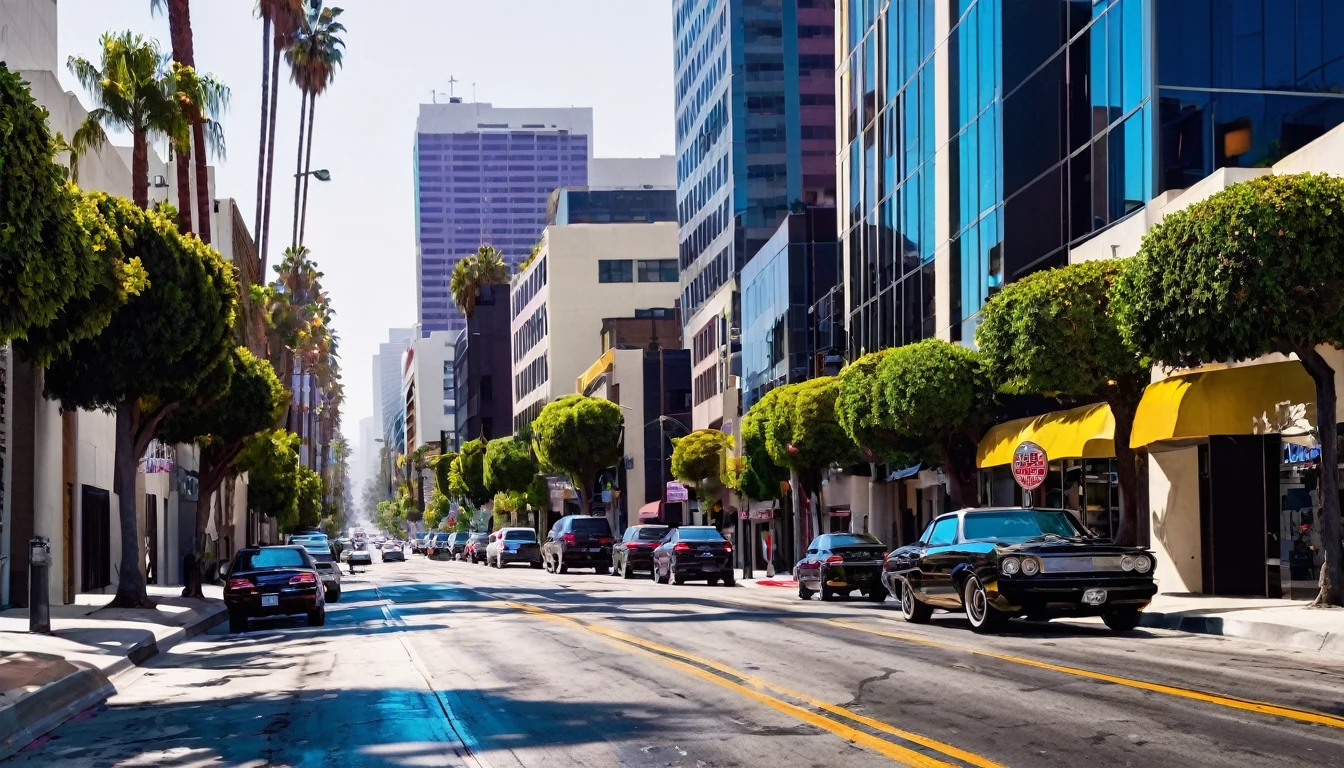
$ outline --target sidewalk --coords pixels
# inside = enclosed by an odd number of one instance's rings
[[[1275,599],[1220,597],[1201,595],[1164,593],[1156,596],[1143,615],[1142,626],[1250,639],[1262,642],[1344,655],[1344,609],[1311,609],[1306,602]]]
[[[180,598],[181,587],[149,587],[149,593],[159,604],[158,609],[98,609],[110,602],[113,595],[79,594],[74,605],[51,607],[51,635],[29,634],[27,609],[16,609],[0,612],[0,761],[89,707],[101,703],[115,692],[113,680],[157,653],[205,631],[223,619],[222,588],[209,585],[203,587],[209,601]]]

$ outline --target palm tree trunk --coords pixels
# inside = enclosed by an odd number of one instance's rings
[[[279,59],[282,46],[280,39],[274,39],[272,46],[272,58],[270,70],[270,104],[267,116],[269,127],[266,158],[267,167],[264,197],[264,214],[261,235],[262,240],[260,260],[262,270],[261,278],[264,285],[268,280],[265,273],[269,243],[272,192],[276,133],[275,128],[277,113]]]
[[[213,203],[210,190],[202,114],[197,113],[193,122],[193,143],[196,178],[197,214],[197,233],[204,244],[211,244],[211,214],[213,210]]]
[[[305,124],[307,116],[308,101],[307,94],[301,92],[301,111],[296,162],[294,210],[292,224],[292,247],[297,248],[299,243],[298,233],[301,184],[304,178],[303,174],[303,165],[305,138]]]
[[[147,140],[145,130],[135,130],[133,134],[132,179],[132,200],[139,207],[147,210],[149,206],[148,195],[148,171]]]
[[[268,109],[268,94],[270,82],[270,57],[269,53],[271,34],[269,19],[263,19],[263,40],[262,53],[263,75],[262,80],[260,129],[255,223],[253,231],[258,244],[262,243],[262,224],[263,196],[267,165]],[[266,256],[264,247],[259,250],[261,283],[266,283]]]
[[[308,124],[305,157],[303,172],[302,208],[300,216],[299,233],[297,243],[303,245],[306,228],[306,215],[311,164],[312,141],[315,110],[316,92],[309,96]]]
[[[180,232],[184,234],[192,232],[192,226],[190,162],[189,152],[184,152],[179,148],[174,148],[175,162],[176,188],[178,203],[177,224]]]

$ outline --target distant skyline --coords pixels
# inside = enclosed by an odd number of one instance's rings
[[[321,269],[335,309],[347,399],[343,415],[343,434],[358,444],[360,419],[375,414],[369,362],[389,328],[410,326],[416,321],[412,154],[418,104],[445,99],[451,87],[459,96],[505,107],[592,107],[596,157],[652,157],[674,153],[672,9],[671,0],[493,0],[327,0],[344,9],[346,60],[328,93],[317,102],[312,166],[331,170],[332,182],[311,184],[306,241]],[[232,90],[232,106],[223,119],[228,159],[214,159],[217,196],[236,198],[250,227],[255,209],[257,151],[259,135],[261,22],[253,17],[254,0],[197,0],[191,5],[197,67],[220,77]],[[88,97],[63,67],[69,55],[97,58],[100,34],[127,29],[158,40],[166,53],[171,49],[166,15],[151,16],[149,0],[59,0],[59,57],[61,82],[87,105]],[[273,265],[290,238],[299,105],[298,91],[287,82],[280,95],[271,231]]]

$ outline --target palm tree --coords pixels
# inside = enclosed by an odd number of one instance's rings
[[[104,34],[101,39],[101,68],[80,57],[69,57],[67,67],[93,99],[95,105],[75,132],[70,143],[76,157],[91,149],[96,150],[107,143],[106,126],[131,132],[133,141],[132,169],[132,200],[142,208],[148,208],[148,144],[151,139],[166,138],[179,147],[188,141],[189,129],[179,98],[179,68],[171,68],[155,40],[147,40],[128,31],[118,35]]]
[[[464,316],[469,318],[474,315],[474,309],[484,287],[489,285],[507,283],[509,279],[509,271],[499,252],[491,246],[482,245],[475,254],[461,258],[454,267],[449,286],[455,303]]]
[[[281,51],[286,48],[299,26],[304,15],[303,0],[258,0],[256,9],[263,22],[263,43],[262,50],[263,76],[261,122],[261,137],[259,155],[257,196],[258,204],[255,229],[259,245],[260,274],[266,274],[269,239],[272,183],[274,166],[275,130],[278,91],[279,59]]]
[[[299,132],[298,166],[295,178],[295,202],[292,247],[301,246],[304,236],[316,98],[323,93],[334,78],[335,70],[342,65],[344,44],[340,36],[346,29],[337,19],[344,12],[340,7],[325,8],[320,0],[311,0],[309,11],[285,55],[291,70],[291,78],[301,90],[301,118]],[[302,213],[300,209],[300,183],[302,190]],[[304,136],[305,115],[308,135]]]
[[[202,76],[201,80],[214,87],[205,89],[202,94],[211,97],[211,103],[195,103],[190,113],[192,136],[191,142],[196,176],[196,206],[200,220],[196,231],[202,241],[209,244],[212,238],[210,218],[211,202],[209,191],[206,153],[207,148],[218,157],[223,157],[222,134],[214,117],[227,108],[228,90],[211,76]],[[182,66],[195,70],[193,35],[191,25],[189,0],[151,0],[151,11],[157,13],[167,7],[174,60]],[[179,204],[179,226],[183,232],[191,231],[190,175],[183,152],[177,152],[177,173]],[[212,123],[214,127],[214,136],[208,140],[207,135]]]

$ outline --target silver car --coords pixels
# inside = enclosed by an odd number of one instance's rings
[[[326,536],[314,535],[289,536],[289,544],[303,546],[313,560],[324,589],[325,600],[329,603],[338,603],[341,595],[341,574],[339,565],[333,557],[329,541]]]

